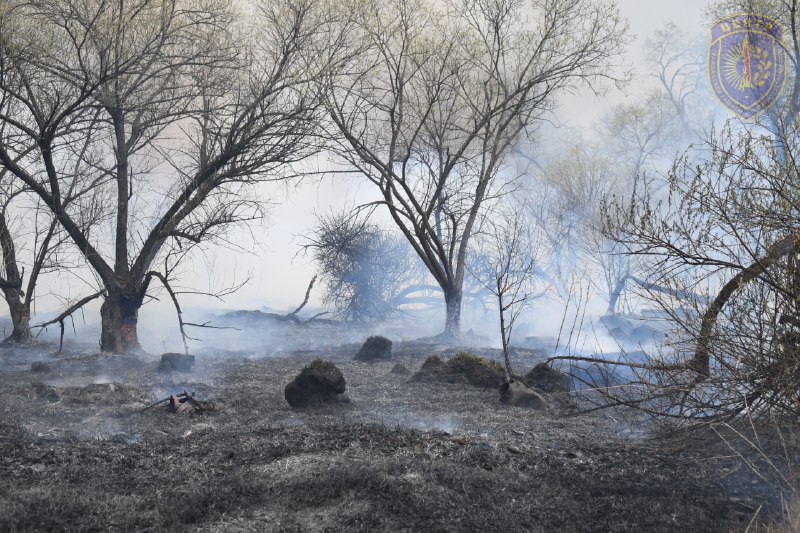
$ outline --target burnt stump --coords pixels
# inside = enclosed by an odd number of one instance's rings
[[[569,376],[559,371],[554,369],[546,363],[543,362],[538,364],[524,376],[524,381],[529,387],[533,387],[547,393],[568,392],[572,391],[572,384]]]
[[[163,372],[178,371],[190,371],[195,361],[195,356],[193,355],[178,353],[173,353],[171,352],[162,354],[158,369]]]
[[[334,363],[324,360],[316,359],[296,376],[293,381],[286,385],[284,392],[286,401],[293,407],[304,407],[341,401],[341,395],[346,391],[346,382],[342,373]]]
[[[498,362],[466,352],[462,352],[445,361],[436,355],[428,357],[418,372],[411,377],[412,381],[449,383],[461,383],[483,388],[497,388],[506,380],[503,368]]]
[[[390,360],[392,356],[391,347],[392,349],[392,341],[382,336],[369,336],[366,340],[356,355],[354,359],[361,361]]]

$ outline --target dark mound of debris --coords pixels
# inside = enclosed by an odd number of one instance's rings
[[[241,326],[259,326],[271,322],[299,322],[296,316],[281,315],[273,313],[267,313],[257,310],[240,310],[227,313],[220,318],[227,323],[234,322]]]
[[[543,410],[547,409],[547,402],[540,394],[529,388],[524,383],[512,379],[510,382],[503,383],[500,387],[500,402],[506,404],[521,407],[527,407],[539,410]]]
[[[369,336],[366,340],[355,357],[355,360],[363,361],[386,360],[391,359],[392,353],[392,341],[382,336]]]
[[[391,369],[390,373],[400,375],[407,375],[411,374],[410,370],[405,366],[402,364],[398,363]]]
[[[33,381],[31,384],[32,388],[37,399],[49,402],[58,402],[61,398],[59,394],[54,387],[47,385],[40,381]]]
[[[176,371],[190,371],[195,361],[195,356],[193,355],[177,353],[164,353],[161,357],[159,368],[159,370],[163,372]]]
[[[304,407],[324,403],[341,401],[340,395],[346,391],[346,382],[342,373],[334,363],[324,360],[316,359],[285,387],[285,398],[292,407]]]
[[[529,387],[533,387],[547,393],[571,392],[572,388],[572,384],[569,376],[559,371],[554,369],[544,362],[538,364],[524,376],[524,381]]]
[[[31,365],[31,372],[38,373],[47,373],[51,372],[51,368],[48,363],[39,361],[40,362],[33,362]]]
[[[445,362],[437,356],[432,356],[428,358],[418,372],[411,377],[412,381],[423,381],[457,383],[463,383],[484,388],[498,388],[505,380],[505,376],[502,366],[497,362],[466,352],[462,352]]]

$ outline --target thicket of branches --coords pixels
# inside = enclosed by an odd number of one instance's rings
[[[430,288],[422,284],[423,274],[419,261],[404,238],[370,223],[367,217],[357,213],[343,211],[319,216],[316,225],[307,237],[306,250],[310,251],[325,285],[324,303],[334,309],[343,319],[361,322],[385,319],[396,313],[401,305],[416,303],[429,303],[430,299],[417,294]]]
[[[800,264],[800,200],[797,129],[785,131],[779,151],[770,135],[757,135],[752,127],[729,126],[709,138],[703,160],[698,165],[684,158],[676,163],[669,175],[669,195],[660,202],[654,201],[648,181],[641,180],[630,203],[610,205],[606,222],[627,251],[642,261],[650,275],[648,280],[673,291],[652,292],[649,296],[672,318],[671,341],[649,367],[638,370],[638,382],[614,392],[612,399],[667,416],[700,419],[725,417],[762,411],[800,414]]]

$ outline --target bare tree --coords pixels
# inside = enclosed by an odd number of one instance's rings
[[[26,342],[32,340],[31,319],[37,285],[42,275],[59,271],[80,268],[81,261],[76,259],[74,250],[67,250],[66,244],[69,239],[61,229],[49,209],[34,195],[30,195],[23,184],[16,182],[6,169],[0,169],[0,260],[2,264],[0,275],[0,289],[8,306],[13,329],[3,342]]]
[[[475,236],[476,242],[475,253],[482,257],[480,263],[486,266],[482,272],[471,272],[495,298],[500,324],[500,330],[507,382],[511,380],[514,374],[510,358],[509,348],[514,326],[518,318],[536,296],[543,295],[536,287],[535,268],[538,261],[537,254],[541,252],[540,241],[524,217],[525,207],[516,202],[494,214],[488,228],[483,232]]]
[[[582,83],[590,85],[601,78],[618,80],[623,76],[614,70],[613,60],[625,44],[626,27],[613,4],[568,0],[518,1],[452,1],[442,4],[423,3],[416,0],[389,1],[375,0],[366,4],[344,3],[354,19],[353,38],[362,48],[344,75],[330,80],[326,98],[338,155],[346,164],[366,177],[380,192],[380,201],[443,291],[446,305],[445,334],[459,333],[466,257],[471,237],[479,227],[492,200],[513,188],[514,175],[504,174],[506,158],[517,139],[553,108],[554,95]]]
[[[670,103],[669,107],[674,113],[684,133],[696,130],[698,125],[705,127],[698,114],[707,119],[707,114],[697,113],[702,106],[700,100],[701,88],[704,82],[706,62],[704,57],[707,45],[696,36],[692,36],[673,22],[669,22],[662,28],[655,31],[653,35],[645,40],[645,56],[654,71],[650,74],[658,79],[663,97]]]
[[[205,2],[197,0],[68,0],[63,2],[9,0],[0,7],[0,165],[42,199],[91,266],[106,292],[102,310],[101,349],[123,353],[138,348],[137,317],[155,275],[153,268],[169,248],[211,241],[231,225],[261,217],[255,184],[284,178],[286,165],[304,157],[313,148],[317,101],[310,81],[325,65],[333,47],[315,50],[323,25],[313,0],[269,2],[258,7],[258,23],[248,27],[232,2]]]
[[[26,342],[32,338],[30,325],[31,311],[36,285],[40,274],[51,268],[49,260],[56,244],[53,239],[57,229],[56,221],[51,217],[42,217],[43,211],[33,208],[28,212],[34,214],[32,228],[18,228],[20,233],[15,235],[14,220],[11,204],[23,194],[23,189],[15,188],[6,179],[5,172],[0,170],[0,179],[2,199],[0,206],[0,256],[2,260],[2,272],[0,276],[0,289],[8,306],[12,324],[12,333],[6,337],[5,342]],[[34,256],[25,280],[25,268],[20,258],[16,240],[32,234],[32,248],[28,251]]]
[[[666,96],[663,92],[656,91],[648,94],[641,100],[628,102],[612,108],[605,120],[602,134],[607,144],[622,161],[621,176],[627,183],[631,183],[635,177],[654,168],[660,157],[670,156],[665,166],[669,166],[672,154],[667,151],[679,140],[679,124]]]

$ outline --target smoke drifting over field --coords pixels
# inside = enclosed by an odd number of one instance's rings
[[[288,312],[299,303],[308,282],[315,274],[316,266],[309,257],[297,254],[300,245],[314,223],[313,215],[377,200],[374,189],[353,176],[305,180],[290,186],[268,186],[261,192],[273,202],[267,221],[248,232],[234,232],[229,239],[237,244],[233,249],[211,246],[196,254],[180,280],[183,287],[204,291],[213,291],[251,277],[245,287],[222,302],[197,296],[181,296],[185,313],[195,322],[240,309]],[[588,92],[562,96],[553,120],[560,128],[551,131],[549,126],[535,133],[532,146],[519,145],[511,156],[519,161],[511,166],[530,169],[531,155],[563,152],[567,140],[574,135],[566,131],[597,131],[590,138],[603,138],[602,125],[609,110],[616,104],[637,99],[658,84],[643,52],[646,39],[672,19],[690,37],[703,37],[706,25],[705,4],[688,1],[662,6],[627,0],[620,3],[622,14],[629,18],[636,40],[629,45],[624,61],[636,67],[637,77],[621,92],[610,86],[603,95],[596,98]],[[168,296],[162,292],[158,301],[146,302],[139,316],[143,348],[152,353],[182,350],[175,313]],[[79,270],[71,274],[59,273],[44,278],[38,288],[34,323],[48,319],[91,288],[92,278],[88,271]],[[516,337],[518,343],[526,336],[557,336],[566,307],[562,297],[541,299],[521,318]],[[493,347],[499,344],[496,320],[491,311],[467,310],[463,328],[487,337]],[[72,333],[72,323],[68,321],[66,334],[90,345],[97,332],[99,302],[74,317],[77,336]],[[230,345],[234,332],[190,330],[212,347],[216,338],[225,338],[224,345]],[[586,351],[602,349],[613,351],[603,328],[594,328],[600,346],[593,346],[587,334],[580,342]],[[593,297],[583,326],[591,324],[603,311],[601,302]],[[444,310],[431,310],[422,318],[425,326],[434,331],[437,320],[443,322]],[[322,286],[311,292],[309,310],[322,308]],[[392,231],[392,222],[379,209],[374,216],[375,222]],[[324,168],[327,163],[324,157],[303,166],[303,170]],[[58,336],[58,325],[53,325],[43,336],[52,340]],[[251,337],[243,336],[241,342],[245,351],[255,347]],[[661,150],[666,158],[683,147],[676,145]],[[192,350],[203,350],[201,343],[192,342]],[[572,319],[573,310],[567,310],[568,321]],[[419,330],[421,336],[436,332]],[[412,328],[411,324],[404,322],[402,328]],[[252,252],[243,254],[241,247]]]

